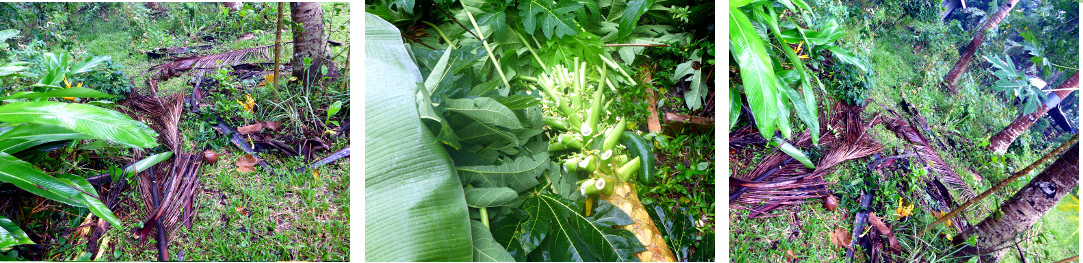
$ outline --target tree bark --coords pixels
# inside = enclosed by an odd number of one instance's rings
[[[222,2],[223,6],[224,6],[228,9],[230,13],[239,11],[243,6],[243,2]]]
[[[1011,124],[989,139],[988,149],[999,154],[1004,154],[1017,137],[1029,128],[1036,121],[1051,109],[1043,104],[1033,113],[1023,115],[1014,120]],[[1062,100],[1065,98],[1078,87],[1078,71],[1062,83],[1054,93]]]
[[[329,72],[333,66],[330,62],[330,54],[323,24],[323,13],[320,3],[308,2],[295,2],[290,3],[291,11],[291,18],[293,22],[301,24],[301,30],[293,30],[294,46],[294,54],[291,63],[293,70],[293,76],[300,80],[303,86],[319,81],[323,76],[321,71],[321,67],[327,65]],[[312,61],[308,68],[304,67],[304,58],[310,58]]]
[[[965,72],[971,59],[986,37],[985,32],[988,30],[995,29],[998,25],[1010,12],[1019,0],[1008,0],[1004,5],[999,8],[997,12],[992,15],[979,29],[976,35],[968,45],[966,50],[944,79],[944,83],[951,93],[955,93],[958,80],[962,73]]]
[[[999,213],[990,216],[976,226],[953,238],[958,243],[964,242],[969,236],[977,235],[977,247],[967,247],[962,250],[970,255],[980,255],[982,262],[999,262],[1007,248],[1013,244],[1013,240],[1021,233],[1030,229],[1041,217],[1062,199],[1067,194],[1078,185],[1079,164],[1078,159],[1079,150],[1077,142],[1056,161],[1001,205]]]

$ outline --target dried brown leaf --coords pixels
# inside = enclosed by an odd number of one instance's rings
[[[256,133],[260,131],[264,128],[263,124],[261,122],[257,122],[257,123],[251,125],[238,127],[235,129],[239,132],[238,133],[247,135],[250,134]]]
[[[884,235],[888,235],[891,233],[891,229],[884,224],[880,218],[875,215],[875,213],[870,213],[869,216],[868,220],[872,226],[874,226],[880,233]]]
[[[840,228],[836,228],[833,232],[829,232],[829,238],[832,243],[838,248],[852,248],[851,244],[852,240],[851,233],[844,229]]]
[[[255,157],[252,155],[244,155],[239,158],[235,164],[239,167],[235,170],[241,173],[249,173],[254,171],[254,166],[259,163],[260,159]]]

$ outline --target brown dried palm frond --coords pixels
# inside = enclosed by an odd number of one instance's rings
[[[273,49],[275,45],[262,46],[237,50],[214,54],[201,56],[179,58],[173,59],[175,61],[154,66],[145,71],[144,74],[153,71],[152,78],[163,80],[178,76],[180,71],[197,70],[195,78],[201,78],[204,71],[210,69],[215,69],[227,66],[232,66],[242,64],[250,60],[261,60],[270,61],[274,59]],[[286,42],[282,44],[293,43],[291,42]]]
[[[193,218],[192,207],[194,193],[199,184],[199,170],[203,163],[202,156],[197,154],[183,153],[177,155],[172,163],[163,162],[139,175],[139,189],[147,215],[142,228],[135,230],[136,238],[145,238],[157,224],[158,219],[161,219],[161,224],[171,236],[181,224],[190,226]],[[160,205],[155,205],[153,199],[159,200]],[[158,196],[154,197],[154,193]]]
[[[781,152],[776,152],[767,158],[747,174],[730,178],[730,188],[742,193],[731,199],[731,209],[751,210],[749,218],[770,217],[773,210],[806,202],[829,195],[823,176],[833,171],[834,166],[845,161],[865,157],[881,150],[881,146],[866,133],[869,128],[879,122],[879,117],[875,116],[871,122],[862,121],[860,115],[864,108],[836,104],[838,111],[826,118],[821,118],[822,135],[820,144],[829,148],[815,170],[807,168],[795,161],[786,161],[792,158]],[[798,147],[811,145],[811,137],[807,131],[798,136],[792,144]],[[828,124],[844,128],[846,132],[840,138],[827,131]]]
[[[965,200],[974,197],[974,193],[955,171],[942,159],[940,155],[934,148],[930,146],[923,133],[913,127],[902,120],[897,118],[889,118],[886,122],[887,129],[891,130],[914,145],[916,153],[924,165],[929,167],[931,171],[938,175],[938,179],[954,190],[959,191]]]
[[[157,81],[151,78],[148,82],[149,89],[145,95],[137,89],[133,89],[126,99],[120,102],[128,108],[120,108],[125,113],[135,119],[149,124],[148,126],[155,130],[159,135],[158,141],[174,152],[180,152],[179,143],[180,141],[178,124],[183,111],[184,95],[179,92],[163,96],[158,95]]]

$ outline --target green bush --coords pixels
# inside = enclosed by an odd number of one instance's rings
[[[830,94],[834,97],[844,101],[845,103],[863,106],[869,90],[873,87],[870,82],[871,74],[862,73],[856,66],[847,63],[835,62],[829,66],[827,71],[831,76],[826,85]]]

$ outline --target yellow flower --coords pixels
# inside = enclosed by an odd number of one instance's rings
[[[943,217],[948,213],[940,210],[937,211],[933,211],[933,214],[937,217],[935,218],[939,219]],[[951,227],[951,219],[949,218],[943,223],[945,227]]]
[[[800,52],[802,49],[802,47],[803,41],[801,42],[799,42],[798,46],[794,49],[794,53],[796,54],[800,54]],[[805,59],[810,58],[806,55],[799,55],[798,58],[801,59]]]
[[[260,86],[264,86],[270,84],[272,84],[275,78],[275,75],[273,74],[269,74],[264,76],[264,80],[258,84],[256,85]]]
[[[69,81],[68,81],[65,76],[64,81],[66,88],[71,88],[71,85]],[[68,100],[74,102],[76,101],[74,97],[62,97],[62,99]],[[81,87],[83,83],[81,82],[79,83],[77,83],[77,87]]]
[[[235,100],[243,107],[245,111],[252,112],[254,107],[255,103],[252,97],[251,96],[246,94],[246,100],[247,101],[243,102],[238,99],[239,100]]]
[[[914,208],[914,204],[912,203],[908,206],[904,206],[901,198],[899,198],[897,202],[898,202],[898,206],[896,209],[896,214],[898,217],[898,219],[912,215],[912,209]]]

